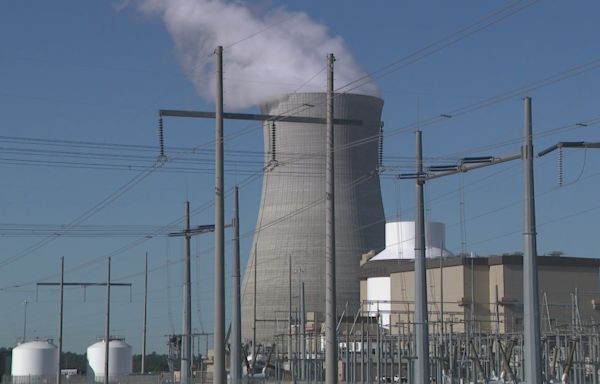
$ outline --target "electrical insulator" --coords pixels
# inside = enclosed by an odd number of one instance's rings
[[[383,169],[383,121],[380,126],[379,137],[378,160],[378,172],[381,172]]]
[[[563,186],[563,174],[564,176],[563,169],[563,152],[562,147],[559,148],[558,165],[558,176],[559,186]]]
[[[272,162],[276,163],[276,124],[273,120],[271,127],[271,140],[272,148],[271,146],[272,152]]]
[[[160,157],[162,160],[165,156],[164,151],[164,136],[163,119],[161,115],[159,118],[159,141],[160,153]]]

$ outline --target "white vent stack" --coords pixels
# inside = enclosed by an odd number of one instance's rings
[[[414,221],[402,221],[398,222],[388,222],[385,227],[386,243],[385,249],[374,256],[369,261],[409,259],[414,259],[415,255],[415,225]],[[382,325],[389,328],[390,322],[390,317],[389,312],[391,309],[391,284],[389,275],[379,277],[371,277],[367,279],[367,299],[372,303],[368,305],[371,316],[380,313]],[[445,242],[445,224],[438,222],[426,222],[425,226],[426,248],[426,257],[428,258],[453,256],[451,252],[444,248]]]
[[[57,371],[57,364],[58,350],[56,346],[48,341],[37,340],[21,343],[12,350],[12,364],[11,373],[13,377],[13,383],[27,383],[34,377],[39,379],[48,378],[55,378]]]
[[[109,378],[114,379],[126,376],[132,373],[132,347],[121,339],[111,339],[109,343],[109,366],[108,370]],[[98,382],[103,381],[105,373],[104,371],[105,365],[105,340],[101,340],[92,345],[87,348],[87,376]]]

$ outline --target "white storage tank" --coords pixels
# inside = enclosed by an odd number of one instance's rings
[[[387,222],[385,225],[385,241],[386,245],[385,249],[369,260],[411,259],[415,258],[415,221],[401,221],[399,222]],[[440,222],[425,222],[426,257],[431,258],[452,256],[452,253],[445,248],[445,224]]]
[[[121,339],[110,339],[109,346],[109,365],[108,370],[109,378],[114,379],[132,374],[132,347]],[[87,348],[87,376],[98,381],[103,381],[104,377],[105,359],[105,340],[101,340],[92,345]]]
[[[14,383],[26,382],[33,377],[55,377],[58,369],[57,365],[58,351],[57,347],[49,341],[36,340],[21,343],[12,350],[12,363],[11,372]]]

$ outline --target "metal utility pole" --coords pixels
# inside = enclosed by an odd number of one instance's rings
[[[424,189],[425,179],[423,171],[422,144],[421,131],[416,131],[416,201],[417,213],[415,223],[415,324],[416,342],[415,383],[429,383],[429,342],[427,300],[426,265],[425,267],[426,259],[424,195]]]
[[[213,383],[218,384],[225,384],[226,380],[225,373],[225,309],[224,264],[224,169],[223,165],[224,161],[223,154],[223,71],[222,60],[223,46],[218,46],[215,51],[217,60],[216,65],[216,87],[215,126],[215,249],[214,272],[214,289],[215,293],[214,310],[214,376]]]
[[[532,124],[531,97],[525,97],[524,102],[525,119],[524,124],[524,142],[522,153],[524,172],[524,233],[523,280],[524,326],[524,344],[525,354],[524,358],[525,370],[524,369],[525,379],[528,383],[541,383],[540,333],[538,278],[536,235],[533,163]]]
[[[184,234],[185,240],[184,270],[183,285],[183,330],[182,345],[181,364],[180,368],[181,372],[181,384],[191,384],[191,296],[191,266],[190,255],[191,251],[190,244],[191,235],[190,220],[190,206],[189,201],[185,201],[185,230]]]
[[[144,293],[144,305],[143,328],[143,341],[142,346],[141,367],[141,374],[145,374],[145,362],[146,350],[147,328],[147,315],[148,283],[148,254],[146,251],[145,260],[145,270]]]
[[[440,314],[439,318],[440,322],[440,333],[442,341],[443,347],[442,354],[443,360],[445,363],[446,350],[446,346],[444,338],[445,338],[444,321],[444,297],[443,292],[444,288],[443,263],[443,259],[444,243],[442,242],[440,249],[440,258],[439,262],[440,272]],[[443,363],[442,368],[443,370]]]
[[[336,282],[335,259],[335,211],[334,188],[334,83],[333,72],[335,59],[333,54],[328,54],[327,59],[328,74],[327,75],[327,85],[326,150],[325,221],[326,221],[325,236],[325,247],[326,299],[326,349],[325,354],[326,380],[326,384],[337,384],[338,379],[337,374],[337,369],[338,361],[337,357],[336,312]]]
[[[111,259],[112,258],[108,257],[107,262],[107,272],[106,295],[106,318],[105,341],[105,351],[104,374],[104,384],[109,384],[109,353],[110,331],[110,298],[111,276]]]
[[[64,296],[63,294],[65,286],[77,286],[85,288],[92,286],[107,286],[106,308],[105,352],[105,380],[107,380],[108,374],[108,343],[106,340],[110,340],[109,328],[110,330],[110,286],[129,287],[131,297],[131,291],[132,283],[112,283],[110,275],[111,269],[110,265],[111,261],[110,256],[107,261],[108,265],[107,282],[64,282],[64,258],[61,258],[61,277],[59,282],[46,282],[36,283],[36,286],[58,286],[60,289],[60,302],[61,300],[59,318],[59,351],[62,351],[62,328],[63,318]]]
[[[24,316],[23,335],[23,342],[27,341],[26,340],[27,321],[27,314],[28,302],[26,299],[24,302]]]
[[[292,258],[290,253],[288,256],[288,268],[289,266],[288,275],[288,296],[289,294],[288,303],[288,346],[287,350],[288,355],[289,371],[292,379],[294,379],[293,375],[292,354]]]
[[[306,380],[306,328],[305,321],[306,317],[304,284],[303,280],[300,284],[300,289],[299,293],[300,297],[300,340],[301,338],[300,352],[301,356],[300,361],[300,376],[301,380]]]
[[[58,338],[58,354],[57,363],[58,367],[56,379],[56,384],[61,384],[61,357],[62,353],[63,331],[63,319],[64,297],[64,257],[60,257],[60,270],[61,268],[60,277],[60,286],[59,315]]]
[[[241,312],[240,289],[240,246],[239,223],[239,193],[237,185],[234,189],[234,207],[233,232],[232,289],[232,339],[230,365],[230,374],[234,384],[239,384],[242,378],[241,365]]]
[[[253,361],[252,367],[256,366],[256,354],[258,350],[257,348],[256,337],[257,313],[257,265],[258,261],[257,254],[257,245],[255,242],[254,249],[254,254],[253,277],[253,314],[252,337],[252,363]],[[251,373],[254,374],[254,372]]]
[[[169,233],[169,237],[178,237],[183,236],[185,240],[183,286],[183,306],[182,327],[183,329],[181,350],[182,348],[181,359],[181,378],[182,384],[191,384],[192,351],[191,304],[191,248],[190,241],[192,236],[214,231],[215,225],[203,225],[191,228],[190,223],[190,206],[189,201],[185,201],[185,226],[184,231]]]
[[[398,179],[416,179],[416,206],[417,210],[415,221],[415,330],[416,345],[415,383],[427,383],[430,377],[429,372],[429,344],[426,272],[425,219],[423,188],[426,181],[454,174],[515,160],[521,158],[521,153],[503,157],[488,157],[462,158],[459,164],[451,166],[446,165],[429,167],[426,173],[423,169],[422,146],[422,131],[416,131],[416,173],[399,175]]]

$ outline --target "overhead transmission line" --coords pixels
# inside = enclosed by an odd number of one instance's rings
[[[0,267],[6,265],[6,261],[11,262],[20,258],[31,252],[40,248],[46,244],[38,245],[39,242],[33,245],[35,246],[30,247],[16,255],[10,258],[4,262],[0,262]],[[471,110],[475,110],[473,108],[482,108],[488,105],[484,102],[493,103],[489,99],[482,102],[477,106],[471,105]],[[462,114],[469,112],[468,108],[461,110],[455,110],[454,115]],[[404,128],[400,128],[393,131],[394,133],[398,133],[409,128],[405,127]],[[439,119],[434,119],[437,121],[430,121],[425,125],[429,125],[435,122],[439,121]],[[447,116],[441,114],[440,118],[446,118]],[[364,143],[356,143],[355,146],[359,145]],[[347,149],[345,148],[339,148],[338,150]],[[421,122],[420,126],[424,125]],[[543,85],[538,84],[539,87]],[[559,81],[558,79],[554,81]],[[507,98],[509,96],[504,96]],[[477,30],[484,29],[482,28]],[[378,136],[375,138],[378,139]],[[514,13],[509,13],[512,14]],[[510,15],[506,16],[507,17]],[[52,238],[53,239],[56,237]]]
[[[522,94],[569,78],[596,68],[600,65],[600,58],[583,64],[579,65],[543,79],[515,89],[454,110],[449,114],[442,114],[418,123],[419,127],[422,127],[434,124],[451,117],[468,113],[488,106],[493,104]],[[9,259],[11,262],[44,246],[46,243],[39,242]],[[395,134],[415,128],[417,123],[413,123],[403,127],[398,128],[388,131],[388,136],[390,133]],[[356,142],[342,148],[338,147],[336,151],[347,149],[364,144],[369,140],[361,140],[360,142]],[[378,140],[380,136],[372,136],[371,140]],[[0,268],[6,263],[0,262]]]
[[[532,0],[528,1],[520,1],[512,2],[508,5],[500,8],[489,13],[472,23],[466,25],[451,33],[445,37],[427,45],[400,59],[390,63],[336,89],[336,92],[340,92],[347,93],[377,79],[387,75],[416,62],[479,32],[537,3],[540,0]]]

